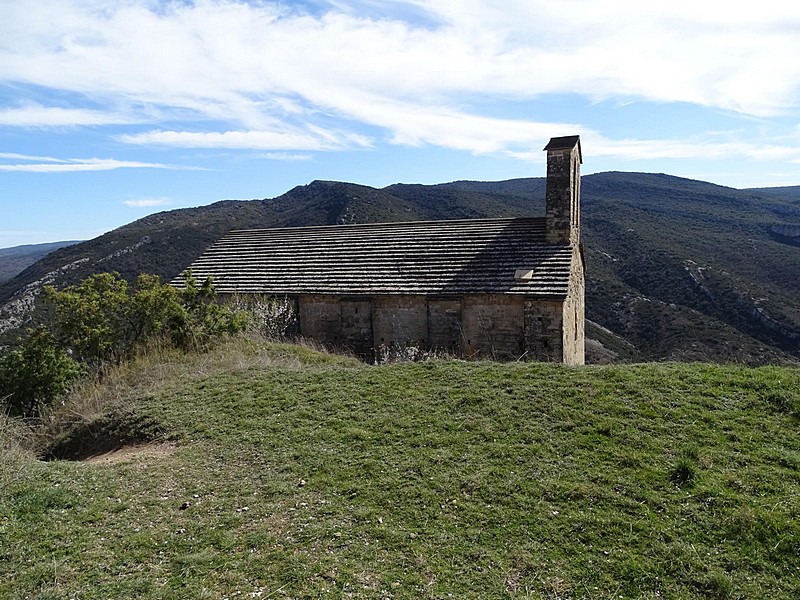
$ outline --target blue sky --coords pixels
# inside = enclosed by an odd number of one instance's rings
[[[645,2],[638,0],[312,0],[305,2],[258,0],[0,0],[0,247],[68,239],[88,239],[153,212],[210,203],[218,200],[272,197],[316,179],[342,180],[380,187],[396,182],[433,183],[462,179],[493,180],[544,175],[543,148],[550,136],[581,134],[585,174],[611,170],[661,172],[737,187],[800,185],[800,4],[765,0],[755,3],[725,3],[708,0]]]

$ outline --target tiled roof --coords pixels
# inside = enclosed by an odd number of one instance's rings
[[[549,246],[545,244],[545,218],[516,218],[349,225],[231,231],[202,254],[190,267],[194,276],[200,279],[211,276],[219,293],[308,294],[362,295],[393,294],[461,295],[467,293],[510,293],[562,299],[567,293],[572,253],[571,246]],[[517,270],[534,271],[529,280],[515,280]],[[180,277],[172,283],[181,286]]]

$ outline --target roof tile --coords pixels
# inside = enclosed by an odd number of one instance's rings
[[[572,254],[571,246],[550,246],[545,243],[545,218],[513,218],[370,224],[231,231],[202,254],[190,267],[194,276],[201,279],[211,275],[218,293],[254,293],[278,295],[309,294],[362,295],[389,294],[461,295],[468,293],[506,293],[563,299],[567,292]],[[516,280],[515,273],[521,269],[534,271],[530,279]],[[172,283],[182,286],[180,276]]]

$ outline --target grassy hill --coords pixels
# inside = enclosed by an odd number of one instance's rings
[[[610,172],[582,177],[582,210],[586,263],[589,358],[595,360],[662,360],[736,362],[751,364],[796,364],[800,359],[800,220],[800,188],[780,188],[773,190],[737,190],[704,182],[657,174]],[[496,182],[461,181],[437,185],[393,185],[382,189],[331,181],[317,181],[273,199],[219,202],[210,206],[157,213],[82,244],[56,251],[0,287],[0,344],[14,339],[13,328],[21,325],[41,283],[71,284],[99,271],[117,271],[131,280],[141,272],[155,273],[168,280],[180,273],[210,244],[231,229],[393,221],[543,215],[545,178],[531,178]]]
[[[39,462],[8,442],[0,468],[0,598],[116,598],[795,598],[800,597],[800,370],[790,368],[663,364],[570,368],[554,365],[448,361],[374,366],[293,346],[239,340],[205,355],[166,354],[137,363],[75,393],[56,422],[68,422],[37,441],[51,455],[89,454],[109,440],[151,442],[90,460]]]

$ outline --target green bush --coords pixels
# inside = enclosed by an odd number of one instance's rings
[[[188,273],[185,277],[186,287],[180,291],[168,284],[162,284],[157,276],[141,274],[132,287],[116,273],[102,273],[91,276],[78,284],[59,291],[51,287],[46,288],[47,297],[54,306],[56,315],[54,326],[59,340],[67,347],[71,348],[80,360],[96,367],[108,363],[118,363],[130,357],[142,343],[155,338],[162,338],[179,347],[188,349],[203,347],[213,339],[222,335],[242,331],[247,323],[244,315],[218,304],[210,277],[200,284]]]
[[[200,285],[188,272],[185,289],[181,290],[160,282],[158,276],[141,274],[132,286],[116,273],[94,274],[78,284],[58,290],[52,287],[45,288],[45,294],[53,309],[52,333],[43,326],[33,331],[18,347],[0,358],[0,401],[7,405],[10,413],[28,418],[37,416],[43,407],[65,392],[83,370],[81,364],[100,374],[107,364],[118,364],[130,358],[148,341],[165,340],[168,344],[187,349],[205,348],[213,340],[223,335],[243,331],[247,322],[245,314],[217,303],[212,281],[208,278]]]
[[[138,344],[156,335],[161,335],[172,321],[182,313],[183,309],[177,290],[160,282],[157,276],[143,274],[138,277],[133,289],[117,273],[99,273],[91,276],[78,284],[59,291],[52,287],[45,288],[46,297],[55,308],[54,328],[60,341],[73,350],[77,358],[94,366],[111,362],[118,363],[131,355]]]
[[[189,270],[184,276],[185,288],[179,292],[181,310],[175,314],[169,323],[169,334],[174,345],[187,349],[204,349],[211,340],[227,334],[239,333],[246,329],[248,321],[246,314],[218,303],[211,278],[207,278],[200,285]]]
[[[30,418],[38,415],[42,407],[50,403],[69,389],[70,385],[82,372],[81,366],[61,348],[57,344],[52,335],[43,326],[29,332],[29,336],[15,349],[0,358],[0,398],[3,398],[11,414]]]

